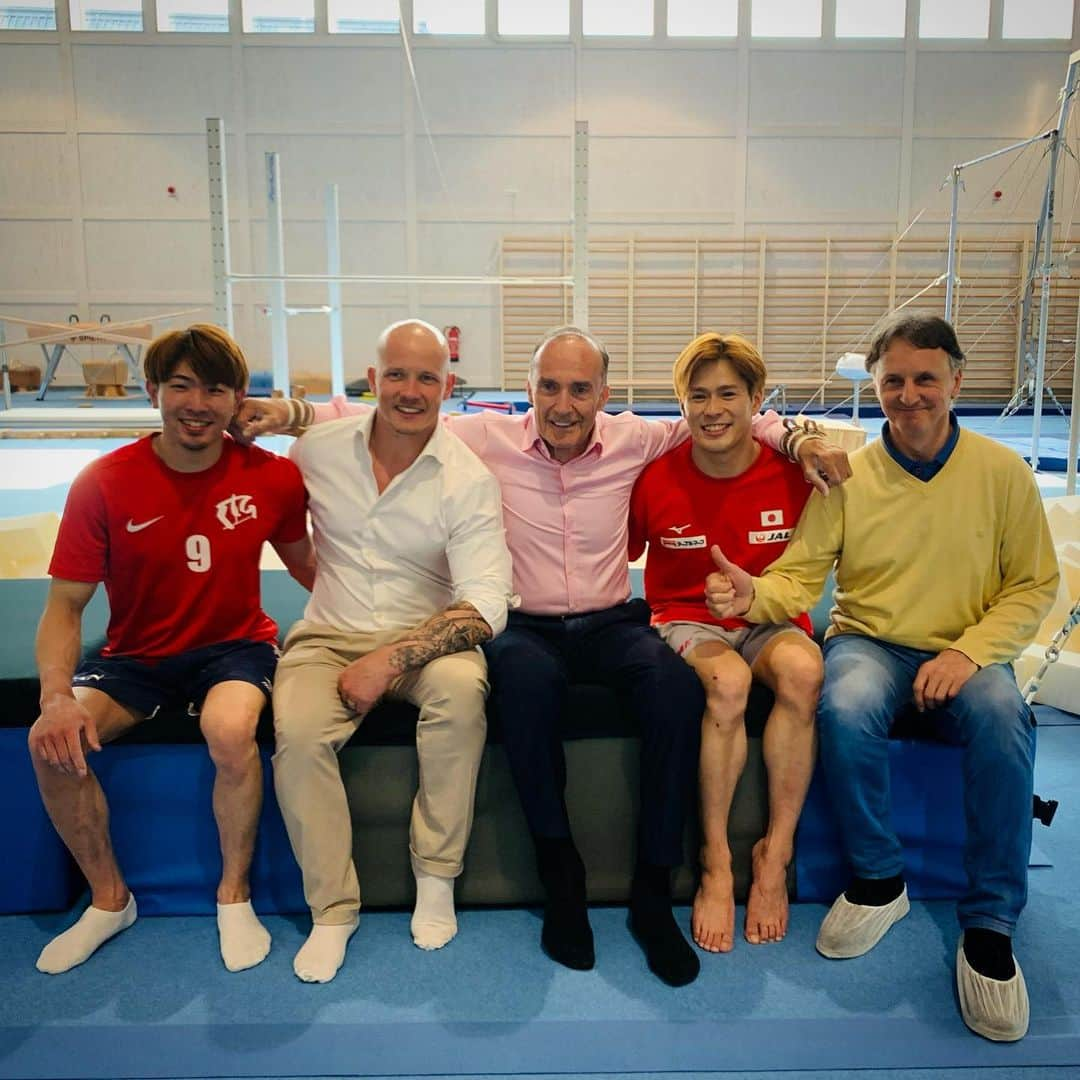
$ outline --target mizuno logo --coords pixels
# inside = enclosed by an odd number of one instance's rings
[[[689,522],[688,524],[680,526],[672,526],[668,528],[668,531],[673,532],[680,535],[692,526]]]
[[[126,525],[126,530],[130,533],[136,533],[145,529],[163,519],[164,515],[160,515],[154,518],[138,524],[129,519]]]
[[[706,537],[702,535],[690,537],[668,537],[664,536],[660,537],[660,542],[661,546],[671,549],[688,549],[705,548],[707,545]]]

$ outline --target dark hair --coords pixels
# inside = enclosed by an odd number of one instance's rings
[[[169,331],[155,338],[148,347],[144,359],[144,371],[147,381],[159,386],[171,378],[180,364],[187,360],[198,380],[208,385],[222,385],[239,392],[246,390],[248,379],[248,367],[242,351],[237,343],[219,327],[211,324],[194,324],[186,329]]]
[[[564,325],[550,331],[538,343],[531,354],[530,363],[529,378],[531,383],[535,372],[536,362],[538,356],[543,349],[554,340],[564,337],[578,337],[588,342],[598,353],[602,362],[602,385],[606,384],[607,380],[609,364],[609,353],[601,340],[587,331],[571,325]]]
[[[897,310],[886,316],[877,324],[872,332],[870,348],[866,356],[865,365],[867,371],[871,371],[891,343],[899,338],[920,349],[942,349],[949,355],[951,371],[955,374],[963,369],[965,356],[958,343],[955,331],[950,323],[943,318],[925,311],[913,310]]]

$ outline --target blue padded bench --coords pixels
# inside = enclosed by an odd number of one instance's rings
[[[111,801],[114,845],[144,913],[212,913],[220,855],[209,801],[213,770],[195,723],[180,713],[145,724],[95,757],[94,766]],[[33,675],[32,634],[48,585],[47,581],[0,582],[0,609],[10,631],[0,646],[0,675],[7,709],[0,728],[0,813],[20,825],[0,873],[0,912],[64,909],[83,885],[42,810],[26,752],[26,728],[37,714],[37,684]],[[597,686],[580,686],[573,689],[567,738],[568,800],[576,837],[589,870],[590,897],[601,902],[625,900],[633,862],[639,744],[617,696]],[[375,907],[411,904],[412,881],[407,844],[409,810],[416,782],[414,742],[415,710],[393,702],[374,711],[342,753],[342,771],[353,813],[355,853],[366,905]],[[956,750],[922,743],[898,742],[893,746],[893,786],[901,835],[905,839],[912,895],[953,897],[963,882],[959,850],[963,834]],[[461,903],[532,903],[541,899],[529,838],[496,731],[491,731],[479,778],[473,835],[457,894]],[[292,912],[304,909],[300,880],[269,781],[270,725],[266,715],[260,730],[266,776],[265,798],[252,877],[254,901],[260,911]],[[800,827],[791,884],[798,899],[831,900],[846,879],[832,817],[819,775],[815,778]],[[748,712],[749,760],[732,809],[730,836],[735,862],[737,895],[744,899],[748,887],[750,849],[765,827],[766,782],[760,736],[772,696],[756,686]],[[300,614],[305,594],[282,572],[263,572],[264,606],[285,627]],[[83,619],[88,643],[100,638],[105,622],[104,602],[97,596]],[[690,896],[694,877],[685,867],[675,881],[678,896]],[[693,864],[698,830],[687,831],[687,863]],[[824,624],[824,603],[815,613],[815,624]],[[639,591],[641,572],[631,571]]]

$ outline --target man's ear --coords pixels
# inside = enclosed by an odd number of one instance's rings
[[[455,374],[452,372],[447,374],[443,396],[443,400],[449,399],[455,384]]]
[[[154,408],[159,408],[158,389],[158,385],[151,381],[146,381],[144,385],[147,393]]]

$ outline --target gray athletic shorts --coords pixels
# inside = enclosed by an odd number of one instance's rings
[[[654,628],[668,645],[679,655],[685,658],[689,652],[703,643],[717,641],[725,643],[743,659],[748,666],[752,666],[765,645],[774,637],[780,634],[793,632],[805,635],[801,628],[790,622],[777,624],[765,623],[734,629],[726,629],[720,626],[689,621],[675,621],[664,623],[654,624]]]

